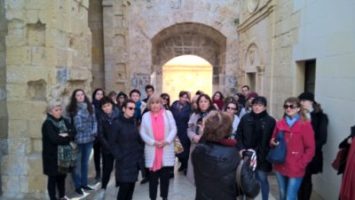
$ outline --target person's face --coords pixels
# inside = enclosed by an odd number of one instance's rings
[[[236,114],[237,110],[237,106],[233,103],[229,103],[226,108],[226,112],[232,116]]]
[[[57,119],[61,118],[62,114],[62,107],[60,106],[56,106],[52,108],[49,113],[51,115],[56,119]]]
[[[154,90],[152,88],[148,88],[146,91],[147,95],[150,97],[152,94],[153,96]]]
[[[221,95],[218,93],[217,92],[214,96],[214,100],[220,100],[221,99]]]
[[[122,94],[121,96],[119,96],[118,100],[121,104],[122,103],[125,101],[125,98]]]
[[[129,118],[133,117],[134,115],[135,108],[135,104],[130,102],[126,104],[128,105],[127,106],[122,108],[122,109],[124,116],[124,117]]]
[[[79,90],[79,91],[76,92],[75,97],[76,101],[79,103],[80,103],[84,102],[85,98],[85,96],[84,92]]]
[[[202,97],[198,103],[198,105],[201,111],[203,112],[207,111],[207,110],[210,106],[210,102],[204,97]]]
[[[103,98],[103,91],[102,90],[98,90],[95,95],[95,99],[99,101]]]
[[[286,102],[284,106],[285,112],[285,114],[291,117],[292,117],[299,113],[300,109],[301,108],[296,105],[289,102]]]
[[[134,102],[138,102],[140,98],[140,97],[139,93],[134,92],[134,93],[131,94],[131,98]]]
[[[242,90],[242,94],[243,92],[244,96],[247,96],[249,92],[249,89],[247,87],[243,87]]]
[[[179,98],[180,103],[184,104],[188,102],[188,96],[186,95],[184,95]]]
[[[302,107],[303,108],[309,111],[312,110],[313,104],[313,102],[309,100],[301,100],[300,103]]]
[[[255,104],[253,104],[252,107],[252,111],[256,114],[258,114],[266,110],[266,108],[263,104],[257,103]]]
[[[150,106],[150,111],[154,113],[158,113],[161,109],[162,105],[159,101],[155,102],[152,102]]]
[[[162,103],[163,105],[167,105],[168,103],[168,99],[170,98],[166,97],[162,97],[161,100],[162,98]]]
[[[111,114],[113,109],[113,105],[111,103],[107,103],[105,104],[101,106],[103,107],[101,107],[104,113],[107,114]]]

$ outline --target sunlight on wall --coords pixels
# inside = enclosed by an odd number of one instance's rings
[[[189,55],[185,55],[183,56],[175,57],[166,63],[163,67],[163,91],[169,94],[171,99],[171,103],[178,99],[178,95],[181,90],[191,91],[192,97],[197,90],[201,90],[207,94],[211,95],[212,91],[212,66],[209,62],[202,58],[197,56]]]

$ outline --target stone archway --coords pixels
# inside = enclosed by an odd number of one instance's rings
[[[162,87],[162,67],[165,62],[175,57],[183,55],[195,55],[204,58],[213,65],[213,90],[223,90],[223,81],[219,79],[225,72],[225,67],[226,37],[214,28],[198,23],[179,23],[166,28],[161,31],[153,37],[152,42],[152,82],[156,87],[157,91],[161,91]]]

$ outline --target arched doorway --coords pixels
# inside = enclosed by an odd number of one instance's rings
[[[212,94],[212,78],[213,74],[212,65],[206,60],[200,57],[192,55],[184,55],[173,58],[163,65],[162,70],[162,91],[169,94],[172,102],[178,99],[179,92],[183,90],[191,92],[193,95],[198,89],[210,95]]]
[[[162,66],[171,59],[183,55],[196,55],[208,61],[212,66],[212,91],[219,90],[224,91],[224,82],[223,77],[225,73],[226,47],[226,37],[217,30],[209,26],[202,24],[187,22],[189,23],[182,23],[176,24],[164,29],[154,36],[152,40],[152,70],[151,80],[152,84],[156,86],[156,90],[159,92],[163,91],[163,79]]]

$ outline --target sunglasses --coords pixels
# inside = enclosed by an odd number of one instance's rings
[[[291,105],[287,104],[286,103],[283,107],[284,109],[288,109],[289,108],[293,109],[297,108],[297,106],[292,104]]]
[[[229,110],[227,109],[236,110],[236,108],[232,107],[228,107],[225,109]]]
[[[127,107],[127,109],[132,110],[136,109],[134,108],[136,107]]]

